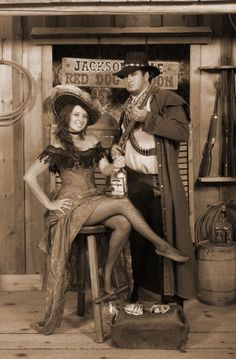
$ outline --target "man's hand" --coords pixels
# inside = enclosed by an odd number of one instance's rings
[[[123,155],[123,152],[121,148],[118,144],[114,144],[111,149],[111,155],[113,160],[117,157]]]
[[[126,164],[125,163],[125,157],[120,155],[114,159],[113,163],[115,168],[124,168]]]
[[[144,122],[148,112],[147,109],[140,109],[136,107],[133,106],[129,106],[128,110],[127,108],[128,116],[129,118],[137,122]]]

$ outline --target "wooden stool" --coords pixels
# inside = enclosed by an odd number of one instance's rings
[[[85,290],[86,268],[86,243],[88,250],[89,270],[90,274],[91,290],[93,310],[95,324],[96,338],[97,342],[104,342],[104,336],[102,318],[102,313],[101,302],[106,299],[108,299],[112,295],[107,294],[102,296],[100,294],[99,275],[98,270],[98,262],[96,240],[96,236],[99,234],[106,234],[106,227],[103,225],[94,225],[92,226],[83,226],[78,235],[85,235],[87,240],[79,240],[78,249],[78,273],[77,277],[78,285],[77,313],[80,317],[84,315],[85,301]],[[128,285],[118,288],[117,293],[127,290],[130,287]]]

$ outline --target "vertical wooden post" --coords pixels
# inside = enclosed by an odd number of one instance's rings
[[[234,47],[235,43],[235,33],[231,23],[230,22],[228,15],[223,15],[222,18],[222,29],[224,29],[223,35],[221,38],[220,46],[221,52],[221,57],[222,61],[224,59],[227,63],[224,64],[231,65],[235,65],[236,63],[236,55],[235,57],[236,51]],[[221,188],[220,190],[220,194],[221,198],[223,201],[227,201],[235,198],[236,190],[236,185],[231,185],[233,186],[226,186]]]
[[[211,117],[214,106],[215,92],[214,82],[219,79],[219,74],[201,71],[200,76],[200,109],[197,132],[196,136],[198,137],[198,151],[196,146],[195,153],[199,152],[199,162],[195,170],[198,171],[203,149],[207,136]],[[196,205],[196,213],[199,214],[202,210],[206,208],[208,204],[216,202],[220,200],[220,186],[206,186],[202,185],[195,188],[195,198],[197,198]],[[206,46],[201,44],[201,66],[216,66],[220,64],[220,38],[212,39],[212,42]],[[212,154],[213,158],[210,176],[215,176],[219,175],[220,153],[221,131],[221,120],[219,120],[217,126],[216,139]]]
[[[23,165],[23,117],[16,122],[8,127],[1,127],[0,134],[0,172],[2,175],[1,179],[0,192],[1,196],[0,203],[0,229],[0,273],[25,273],[25,254],[24,231],[24,204]],[[22,36],[21,17],[1,17],[0,22],[0,39],[4,42],[2,47],[3,51],[0,55],[4,60],[12,60],[22,64],[22,53],[21,40]],[[1,80],[0,97],[0,113],[9,112],[22,102],[22,97],[21,86],[23,86],[19,74],[9,66],[1,65],[0,76]]]
[[[199,148],[199,137],[195,135],[199,129],[200,109],[200,74],[199,67],[201,63],[201,45],[190,45],[190,114],[191,118],[190,129],[190,135],[188,147],[188,151],[189,187],[189,203],[190,221],[190,225],[192,237],[193,241],[195,241],[194,234],[195,219],[194,196],[194,183],[197,173],[197,167],[200,159],[196,155],[196,148]],[[195,156],[192,154],[195,153]]]
[[[52,46],[42,46],[42,106],[44,100],[48,97],[53,84],[53,71]],[[53,117],[52,113],[44,113],[43,111],[42,118],[42,142],[44,148],[51,142],[51,126],[53,122]],[[47,171],[44,175],[44,187],[47,193],[50,193],[54,188],[52,190],[51,185],[52,181],[51,180],[50,175]]]
[[[104,340],[103,328],[102,321],[102,317],[101,304],[97,304],[93,301],[96,299],[101,296],[100,295],[99,279],[98,268],[97,254],[96,243],[96,239],[95,235],[87,235],[88,250],[89,264],[90,272],[91,284],[91,288],[93,304],[93,310],[95,323],[96,339],[97,342],[103,342]]]
[[[86,240],[83,235],[79,236],[79,234],[77,238],[78,243],[77,244],[78,248],[78,252],[77,277],[77,287],[78,285],[77,294],[77,315],[80,316],[84,316],[85,306],[85,290],[86,270]]]
[[[23,19],[24,29],[24,41],[23,45],[24,49],[24,64],[26,68],[28,68],[31,74],[33,82],[33,100],[31,106],[27,112],[24,119],[24,146],[25,169],[27,169],[36,159],[42,150],[44,145],[43,134],[43,130],[42,101],[42,83],[43,73],[42,58],[43,54],[42,47],[33,45],[29,36],[31,26],[39,26],[44,24],[42,18],[29,17]],[[28,186],[25,186],[25,226],[26,248],[26,273],[31,274],[42,273],[44,258],[41,251],[36,246],[42,237],[44,232],[43,216],[45,209],[37,199]],[[44,189],[44,179],[43,176],[39,178],[40,184]]]

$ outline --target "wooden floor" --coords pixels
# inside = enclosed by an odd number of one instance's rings
[[[31,359],[130,359],[177,359],[181,358],[192,359],[209,359],[236,358],[236,304],[222,307],[209,306],[202,304],[195,300],[188,302],[185,306],[185,312],[191,328],[186,353],[173,350],[149,350],[133,349],[127,350],[112,348],[109,336],[109,321],[108,304],[103,309],[105,320],[106,341],[98,345],[94,340],[94,325],[92,318],[90,305],[88,305],[85,318],[76,317],[76,294],[72,292],[68,293],[62,326],[56,333],[50,336],[43,336],[34,332],[29,326],[32,321],[41,319],[44,312],[44,294],[37,291],[15,291],[13,292],[0,292],[0,358],[5,359],[25,357]]]

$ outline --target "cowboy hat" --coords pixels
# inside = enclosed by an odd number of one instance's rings
[[[122,68],[121,70],[115,73],[113,73],[113,75],[118,77],[123,78],[127,76],[131,73],[141,69],[145,69],[151,74],[152,78],[157,77],[160,73],[160,72],[159,68],[155,66],[149,65],[147,57],[145,53],[141,52],[128,52]]]
[[[93,102],[89,93],[74,85],[68,85],[60,85],[56,86],[52,89],[52,93],[50,97],[50,101],[53,109],[54,114],[55,114],[57,119],[58,119],[61,111],[65,106],[69,104],[81,106],[89,115],[89,125],[94,124],[97,120],[100,114],[98,109],[95,106]]]

